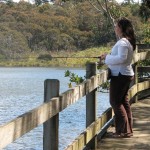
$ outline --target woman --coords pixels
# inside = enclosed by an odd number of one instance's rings
[[[128,137],[133,136],[132,125],[132,115],[130,105],[128,100],[127,93],[129,89],[130,83],[133,78],[134,74],[131,64],[131,63],[133,56],[133,51],[134,51],[136,47],[136,43],[134,31],[133,27],[131,23],[128,19],[124,18],[122,18],[117,21],[117,23],[115,27],[115,31],[119,39],[112,49],[111,54],[103,55],[102,54],[102,59],[105,59],[105,63],[107,64],[111,71],[110,92],[110,103],[114,111],[115,117],[115,127],[116,131],[113,135],[113,137]]]

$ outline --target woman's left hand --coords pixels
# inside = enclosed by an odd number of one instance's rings
[[[105,59],[107,54],[105,53],[106,54],[102,54],[101,57],[102,60]]]

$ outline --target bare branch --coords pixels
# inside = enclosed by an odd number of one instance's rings
[[[109,19],[110,22],[114,30],[115,22],[115,20],[111,13],[111,12],[108,5],[109,1],[110,0],[103,0],[103,2],[100,0],[96,0],[98,5],[99,5],[100,8],[99,8],[93,4],[90,0],[87,1],[94,7],[94,8],[100,12],[103,12],[103,14],[106,14],[108,19]],[[116,35],[116,39],[118,39],[117,35],[115,34]],[[113,2],[112,0],[111,2]]]
[[[102,4],[103,3],[98,0],[97,1],[97,2],[103,11],[107,13],[107,11]]]
[[[103,0],[105,1],[105,6],[107,14],[111,22],[111,23],[113,26],[113,28],[115,24],[114,19],[112,16],[111,12],[109,10],[108,5],[108,1],[107,0]]]
[[[102,12],[99,8],[94,5],[90,0],[87,1],[94,7],[94,8],[100,12]]]

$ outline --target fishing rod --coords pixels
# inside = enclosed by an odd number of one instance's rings
[[[100,56],[96,57],[85,57],[79,56],[81,57],[68,56],[70,57],[66,56],[67,57],[61,56],[55,56],[57,57],[53,56],[50,58],[54,59],[52,58],[78,58],[76,59],[81,58],[85,58],[83,59],[90,58],[95,58],[100,59],[101,57]]]
[[[96,57],[92,56],[94,57],[90,56],[92,57],[86,56],[88,57],[82,56],[84,57],[80,56],[79,57],[73,56],[53,56],[46,58],[42,57],[44,58],[33,57],[29,57],[15,58],[8,58],[10,59],[6,58],[0,58],[0,60],[5,59],[3,60],[8,59],[8,60],[11,59],[19,59],[17,60],[24,59],[28,59],[32,58],[43,59],[47,59],[51,60],[52,59],[63,58],[67,59],[68,58],[83,59],[88,59],[86,58],[92,59],[93,58],[97,59],[101,59],[101,56],[94,56]]]

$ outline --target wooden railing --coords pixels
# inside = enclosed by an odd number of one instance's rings
[[[111,107],[110,107],[98,118],[94,121],[93,121],[91,125],[87,127],[83,133],[82,133],[69,145],[68,146],[65,150],[80,150],[86,148],[84,147],[89,147],[89,149],[96,149],[97,147],[97,137],[100,138],[101,138],[106,131],[109,126],[112,125],[113,119],[113,112]],[[145,45],[144,44],[144,49],[148,50],[147,51],[138,53],[138,48],[136,51],[134,55],[133,60],[132,62],[135,73],[135,78],[131,88],[129,89],[128,93],[129,97],[128,95],[131,104],[137,101],[138,95],[141,91],[149,90],[148,92],[149,94],[147,95],[150,95],[150,78],[145,81],[138,83],[138,71],[149,72],[150,74],[150,66],[144,67],[138,67],[138,66],[137,62],[140,61],[150,58],[150,49],[147,49],[150,47],[145,47]],[[141,47],[142,49],[142,44]]]
[[[97,68],[97,63],[88,63],[86,69],[86,81],[63,93],[59,95],[59,81],[55,79],[49,79],[45,80],[44,87],[44,103],[38,107],[24,114],[5,124],[0,126],[0,150],[6,146],[30,131],[39,125],[44,123],[43,144],[43,150],[58,150],[59,136],[58,128],[59,126],[59,112],[60,112],[82,98],[84,96],[86,96],[86,128],[83,133],[80,134],[65,150],[80,150],[87,146],[91,147],[92,149],[96,148],[97,136],[101,136],[105,131],[104,129],[108,127],[112,119],[113,115],[112,109],[110,108],[103,113],[99,118],[96,118],[96,100],[97,102],[96,96],[97,88],[102,84],[107,81],[107,70],[104,70],[98,73]],[[138,92],[150,88],[150,80],[139,83],[135,80],[135,84],[131,88],[129,91],[130,98],[134,97]],[[137,69],[136,65],[138,60],[144,60],[149,58],[149,51],[145,52],[137,53],[134,56],[133,62],[135,65],[135,74],[137,78]]]

